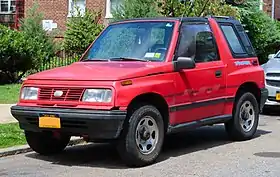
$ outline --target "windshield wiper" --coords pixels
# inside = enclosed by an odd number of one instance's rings
[[[85,62],[98,61],[110,61],[107,59],[84,59],[86,60],[81,60],[81,62]]]
[[[136,58],[124,57],[112,57],[114,58],[106,59],[92,59],[94,58],[89,59],[81,60],[81,62],[85,62],[98,61],[119,61],[117,60],[126,61],[138,61],[147,62],[151,60],[149,60]]]
[[[137,61],[148,62],[151,60],[143,59],[136,58],[126,57],[115,57],[108,59],[111,61],[121,60],[124,61]]]

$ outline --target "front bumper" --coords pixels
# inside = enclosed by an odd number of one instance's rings
[[[270,86],[271,85],[266,85],[266,87],[268,91],[268,97],[265,103],[266,106],[280,106],[280,101],[277,101],[276,98],[276,93],[279,92],[280,94],[280,87]]]
[[[20,128],[25,130],[32,131],[37,131],[52,130],[64,132],[69,134],[73,136],[80,136],[87,135],[91,139],[114,139],[118,138],[123,127],[123,124],[126,117],[126,111],[113,110],[111,111],[90,110],[76,109],[50,108],[31,107],[13,106],[11,108],[11,113],[19,122]],[[59,116],[61,124],[61,128],[57,129],[47,128],[39,128],[39,114],[54,114]]]

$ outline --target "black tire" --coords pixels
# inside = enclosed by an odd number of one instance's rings
[[[25,131],[25,135],[27,142],[31,148],[33,150],[38,153],[42,155],[50,155],[59,153],[63,151],[68,144],[70,140],[71,137],[66,135],[60,134],[60,136],[56,138],[52,132],[39,132]]]
[[[241,141],[248,140],[253,138],[257,130],[259,119],[259,108],[258,103],[255,97],[252,93],[248,92],[245,92],[241,94],[240,95],[235,102],[233,113],[233,118],[225,124],[225,128],[228,134],[231,139],[237,141]],[[249,103],[246,101],[249,101],[250,102],[252,106],[252,110],[254,111],[254,121],[252,124],[252,128],[247,131],[246,131],[242,128],[242,124],[240,122],[240,118],[239,114],[240,116],[241,106],[246,103],[245,102]]]
[[[135,111],[132,112],[131,116],[128,117],[128,121],[125,125],[121,138],[118,143],[118,151],[125,164],[130,167],[139,167],[148,165],[154,163],[161,151],[164,139],[165,134],[164,129],[164,124],[162,116],[158,109],[151,105],[143,105],[145,106],[140,106],[136,107]],[[138,125],[141,120],[141,122],[144,120],[145,116],[150,116],[154,121],[157,125],[158,129],[158,140],[156,144],[155,142],[154,148],[152,148],[150,153],[146,154],[142,153],[136,142],[136,130]],[[140,136],[139,133],[138,136]]]

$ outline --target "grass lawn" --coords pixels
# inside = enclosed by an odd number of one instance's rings
[[[13,104],[17,102],[19,97],[19,93],[21,85],[22,84],[11,84],[9,85],[0,85],[0,104]]]
[[[23,130],[20,129],[18,123],[11,123],[7,124],[0,124],[0,148],[4,148],[18,145],[22,145],[26,144],[26,140],[24,135]]]

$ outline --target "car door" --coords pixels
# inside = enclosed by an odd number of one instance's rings
[[[180,110],[176,115],[176,122],[179,123],[188,122],[205,118],[222,115],[225,103],[226,88],[225,86],[226,82],[225,65],[219,57],[219,54],[215,40],[210,27],[208,23],[202,22],[204,23],[188,23],[182,24],[179,44],[177,53],[177,57],[187,57],[192,58],[195,62],[197,66],[193,69],[185,69],[178,73],[177,84],[178,88],[184,89],[184,93],[176,97],[176,104],[180,105]]]

